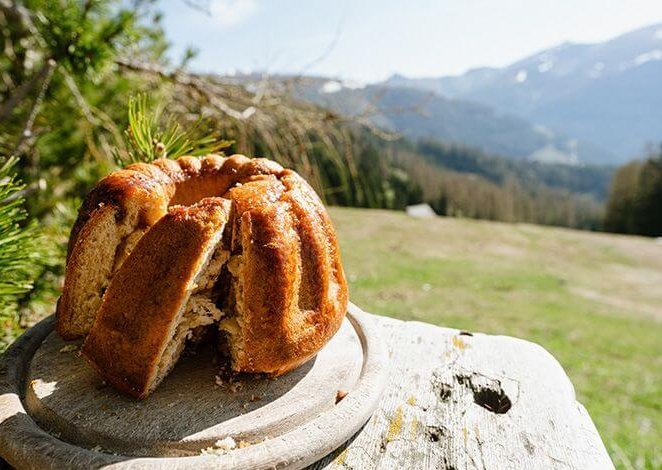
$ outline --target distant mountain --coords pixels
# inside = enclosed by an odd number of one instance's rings
[[[308,78],[295,87],[295,92],[299,97],[331,109],[341,114],[362,118],[383,129],[400,133],[411,139],[435,139],[441,141],[466,145],[479,148],[489,153],[517,159],[554,163],[576,164],[582,162],[605,162],[614,158],[609,152],[594,145],[552,131],[542,126],[537,126],[520,117],[496,110],[492,107],[473,101],[442,97],[434,91],[431,83],[422,86],[397,86],[393,78],[388,85],[373,85],[362,87],[352,83],[325,78]],[[410,82],[402,78],[405,85]]]
[[[396,74],[383,84],[399,89],[404,87],[437,94],[449,99],[474,101],[547,128],[609,150],[613,156],[606,152],[599,161],[605,163],[628,160],[640,154],[646,143],[662,141],[662,25],[655,25],[631,32],[600,44],[577,44],[567,43],[531,56],[504,68],[483,68],[470,71],[461,76],[423,79],[410,79]]]

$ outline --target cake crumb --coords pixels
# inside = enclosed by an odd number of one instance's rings
[[[201,450],[201,455],[221,455],[226,453],[238,447],[235,441],[230,435],[221,440],[217,440],[214,444],[214,446],[206,448]]]

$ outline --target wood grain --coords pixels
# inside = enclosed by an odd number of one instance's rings
[[[441,468],[470,469],[522,468],[527,469],[610,469],[613,465],[596,429],[584,407],[577,402],[573,386],[558,362],[540,346],[517,338],[468,333],[417,322],[403,322],[378,316],[376,320],[388,345],[391,368],[389,383],[376,412],[368,423],[354,439],[312,467],[316,469],[372,469],[376,468],[437,469]]]

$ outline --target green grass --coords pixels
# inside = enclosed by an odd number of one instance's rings
[[[516,225],[446,218],[430,220],[412,219],[402,213],[334,208],[331,213],[339,233],[344,263],[353,301],[368,311],[408,320],[418,320],[460,329],[520,337],[540,344],[552,353],[562,364],[575,386],[578,398],[588,409],[616,465],[623,468],[661,468],[660,444],[662,436],[662,246],[649,239],[592,233],[528,225]]]

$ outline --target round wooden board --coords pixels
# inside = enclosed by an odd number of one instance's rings
[[[348,315],[340,330],[316,357],[292,372],[276,379],[248,376],[232,380],[216,380],[219,364],[214,364],[212,352],[204,350],[181,359],[172,373],[148,399],[141,401],[123,396],[104,384],[79,355],[77,343],[64,343],[53,331],[54,318],[46,319],[25,333],[0,359],[0,456],[18,468],[90,468],[110,465],[119,468],[219,468],[301,468],[328,454],[352,436],[367,420],[376,406],[386,378],[386,361],[384,348],[364,313],[351,304]],[[219,442],[229,437],[239,446],[228,451]]]

